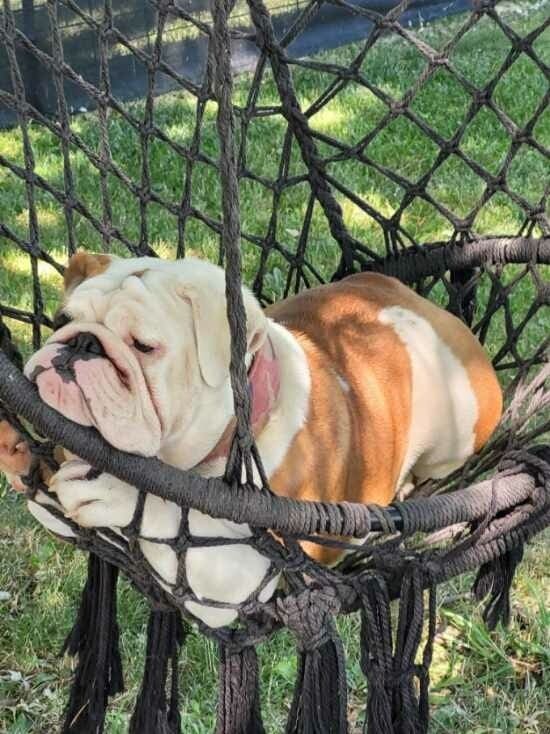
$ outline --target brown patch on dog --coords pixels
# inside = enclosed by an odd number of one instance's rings
[[[33,463],[33,455],[28,444],[12,425],[3,419],[0,423],[0,473],[4,473],[15,490],[19,492],[25,491],[26,487],[22,480],[31,470]],[[53,469],[44,461],[40,459],[40,478],[48,487],[54,473]],[[63,447],[57,446],[54,450],[54,459],[60,466],[68,458]]]
[[[488,440],[494,431],[501,417],[503,405],[502,390],[488,356],[476,337],[461,320],[428,300],[421,297],[396,279],[381,275],[364,273],[350,278],[368,284],[369,291],[385,307],[396,305],[409,309],[428,321],[438,335],[465,367],[478,404],[478,418],[474,430],[475,435],[474,450],[478,451]]]
[[[30,471],[31,463],[31,454],[28,446],[19,433],[12,425],[3,419],[0,423],[0,471],[8,475],[25,475]]]
[[[276,493],[302,500],[388,504],[392,501],[407,447],[408,433],[411,418],[412,372],[406,348],[391,327],[377,321],[381,305],[365,287],[359,287],[348,279],[339,283],[305,292],[267,309],[267,315],[280,322],[293,333],[304,350],[310,367],[311,385],[309,412],[306,424],[293,441],[281,465],[269,482]],[[341,555],[341,550],[304,542],[304,550],[321,563],[331,564]]]
[[[392,501],[407,446],[411,418],[412,372],[408,351],[392,327],[377,320],[380,310],[392,306],[401,306],[425,318],[466,368],[478,403],[479,413],[475,431],[475,450],[479,449],[488,439],[500,419],[502,404],[501,389],[488,357],[471,331],[456,317],[419,296],[396,279],[377,274],[365,273],[349,277],[337,283],[312,289],[269,307],[265,313],[289,329],[299,341],[307,356],[312,381],[308,420],[292,443],[282,463],[271,478],[271,487],[279,494],[297,499],[330,502],[346,501],[387,505]],[[340,551],[304,542],[305,551],[322,563],[332,563],[341,555]]]
[[[79,251],[70,258],[69,263],[65,271],[64,278],[65,293],[69,294],[80,284],[85,280],[105,272],[109,266],[112,260],[109,255],[88,253],[88,252]]]

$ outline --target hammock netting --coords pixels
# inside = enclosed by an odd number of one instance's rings
[[[37,455],[55,467],[53,448],[59,444],[86,460],[99,475],[106,472],[136,488],[133,517],[126,527],[85,530],[66,518],[36,471],[29,478],[29,498],[65,524],[64,539],[89,552],[88,578],[75,625],[65,646],[79,661],[62,732],[93,734],[103,731],[108,698],[123,689],[115,603],[119,569],[151,602],[145,674],[129,729],[135,734],[173,734],[182,728],[178,708],[178,650],[184,642],[193,602],[205,604],[236,619],[216,629],[199,622],[201,631],[219,641],[220,655],[217,730],[220,734],[257,734],[263,732],[255,645],[285,626],[295,633],[299,657],[298,674],[287,726],[288,733],[341,734],[347,730],[345,659],[334,621],[337,614],[361,611],[361,665],[368,683],[364,731],[374,734],[427,732],[429,723],[428,684],[435,625],[435,589],[442,580],[476,569],[476,597],[487,598],[485,617],[490,627],[510,617],[509,590],[525,541],[550,524],[548,337],[532,339],[531,326],[548,318],[550,289],[543,272],[550,263],[548,181],[540,200],[527,199],[510,184],[509,174],[520,151],[528,149],[549,157],[534,131],[548,105],[550,86],[521,126],[497,104],[493,91],[519,57],[526,56],[548,80],[549,70],[537,48],[549,21],[520,36],[490,0],[476,1],[444,44],[436,48],[399,21],[409,4],[404,1],[381,13],[341,0],[330,3],[370,22],[371,30],[347,65],[292,55],[292,44],[328,0],[300,3],[283,35],[277,36],[264,0],[247,0],[247,4],[215,0],[209,12],[169,0],[150,0],[156,29],[145,46],[124,35],[115,3],[47,0],[48,31],[38,45],[26,33],[9,1],[5,0],[0,20],[1,53],[9,68],[10,84],[0,90],[0,104],[16,116],[22,148],[22,161],[0,155],[0,169],[10,176],[28,214],[26,235],[11,221],[0,221],[2,251],[27,253],[33,308],[23,310],[6,291],[0,298],[0,413],[24,433]],[[301,502],[275,496],[268,487],[248,423],[245,316],[240,285],[243,258],[255,270],[250,285],[263,304],[273,299],[273,271],[279,271],[281,297],[364,269],[394,275],[426,296],[434,295],[471,326],[482,342],[498,342],[492,361],[506,387],[506,410],[496,435],[464,467],[443,480],[425,482],[413,499],[387,507]],[[231,369],[237,427],[225,477],[205,479],[150,459],[119,453],[92,430],[70,423],[39,400],[35,388],[21,375],[22,359],[10,331],[18,321],[29,326],[34,349],[54,325],[38,272],[41,260],[61,273],[85,230],[100,250],[133,256],[157,256],[150,237],[151,211],[173,223],[174,255],[183,257],[194,226],[218,241],[217,261],[225,266],[229,325],[232,338]],[[231,542],[247,546],[266,560],[262,581],[237,603],[195,597],[186,577],[186,558],[191,549],[229,547]],[[312,118],[351,85],[366,91],[382,104],[385,113],[352,143],[316,129]],[[430,167],[414,179],[372,157],[369,144],[401,120],[416,127],[437,149]],[[410,46],[423,60],[423,69],[399,99],[371,81],[364,62],[388,36]],[[478,24],[490,20],[506,38],[510,47],[483,85],[476,85],[452,62],[453,50]],[[463,122],[447,137],[415,110],[413,101],[437,74],[450,75],[468,99]],[[175,537],[145,538],[176,554],[176,577],[164,579],[147,560],[142,529],[148,493],[172,501],[181,519]],[[490,170],[468,155],[461,143],[477,114],[485,109],[495,116],[509,137],[509,147],[499,166]],[[441,201],[431,183],[450,158],[457,159],[484,184],[469,211],[458,213]],[[147,77],[147,95],[142,107],[125,106],[111,93],[110,66],[115,47],[133,55]],[[156,118],[156,93],[165,81],[182,92],[196,112],[193,132],[184,144]],[[204,42],[202,78],[191,80],[172,68],[164,51],[176,20]],[[390,215],[347,186],[345,170],[350,162],[394,183],[399,194]],[[478,216],[496,195],[508,197],[522,217],[516,234],[477,233]],[[250,126],[276,118],[282,126],[281,146],[273,148],[276,174],[261,171],[249,145]],[[89,80],[64,60],[64,44],[72,42],[70,28],[83,28],[96,38],[97,78]],[[407,211],[419,200],[449,226],[445,242],[417,242],[407,229]],[[192,535],[188,520],[189,508],[251,527],[239,541]],[[117,116],[135,137],[142,175],[133,179],[111,153],[110,122]],[[182,196],[171,200],[151,173],[150,154],[160,144],[180,163]],[[52,179],[38,172],[31,131],[38,128],[57,141],[63,176]],[[65,98],[68,85],[78,88],[96,111],[96,146],[81,135]],[[244,183],[260,186],[267,227],[260,233],[241,225],[239,198]],[[218,213],[197,208],[193,191],[197,166],[213,170],[221,185]],[[321,567],[304,554],[299,541],[314,537],[319,542],[354,549],[337,568]],[[234,96],[230,51],[238,46],[253,50],[257,60],[245,95]],[[37,211],[45,199],[64,216],[66,240],[53,248],[46,243]],[[341,204],[348,200],[371,219],[380,236],[372,244],[352,235]],[[132,239],[113,215],[113,184],[134,202],[139,233]],[[285,198],[306,187],[302,227],[291,235],[279,225]],[[320,97],[304,103],[296,92],[292,75],[304,71],[325,75],[326,85]],[[98,183],[96,202],[81,199],[74,167],[76,153],[90,164]],[[56,114],[46,114],[29,90],[29,72],[39,67],[56,102]],[[321,219],[335,255],[330,272],[319,269],[313,253]],[[216,103],[218,150],[207,152],[202,144],[207,106]],[[277,98],[265,100],[262,90],[269,75]],[[394,599],[399,608],[394,622],[389,608]],[[341,538],[367,538],[352,546]],[[262,481],[254,483],[254,465]]]

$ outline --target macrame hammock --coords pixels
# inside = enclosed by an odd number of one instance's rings
[[[550,430],[547,353],[548,339],[527,349],[519,346],[531,319],[550,304],[550,291],[540,269],[550,261],[546,197],[534,206],[507,188],[506,173],[521,143],[545,152],[532,131],[548,100],[548,94],[522,129],[494,105],[490,92],[517,55],[527,50],[540,68],[545,67],[532,48],[544,26],[521,38],[497,15],[492,2],[481,2],[464,22],[457,38],[487,14],[509,38],[512,49],[494,78],[480,90],[469,83],[473,102],[466,121],[448,141],[424,123],[425,132],[441,149],[433,169],[416,185],[378,164],[378,169],[398,181],[406,192],[399,211],[390,219],[368,209],[386,233],[387,255],[379,255],[349,235],[333,190],[343,188],[329,172],[293,87],[288,46],[319,7],[317,1],[304,6],[282,40],[277,40],[264,0],[247,0],[255,34],[247,35],[261,53],[246,108],[239,110],[243,133],[258,110],[257,97],[266,63],[270,64],[288,129],[274,205],[287,177],[291,140],[297,141],[312,192],[297,253],[282,251],[289,263],[287,291],[309,285],[316,274],[306,250],[314,203],[321,207],[342,256],[334,280],[361,269],[391,274],[427,296],[438,282],[446,285],[450,309],[472,325],[483,342],[496,313],[504,312],[504,339],[494,359],[495,368],[514,373],[506,390],[507,407],[498,434],[460,470],[444,480],[423,485],[420,497],[385,508],[346,503],[299,502],[273,495],[265,478],[248,422],[250,408],[245,363],[246,331],[241,289],[241,241],[246,240],[262,247],[254,289],[261,299],[269,249],[277,244],[273,228],[264,242],[240,231],[238,186],[245,167],[236,152],[230,40],[244,36],[230,27],[231,2],[214,0],[211,26],[199,21],[210,42],[204,87],[196,88],[198,130],[206,99],[216,99],[223,217],[210,225],[219,233],[226,272],[227,315],[232,339],[231,372],[237,429],[224,478],[205,479],[149,459],[117,452],[95,431],[72,424],[40,401],[34,388],[21,374],[22,362],[2,315],[32,324],[35,348],[40,345],[41,327],[53,325],[43,309],[37,266],[39,258],[62,270],[42,246],[36,216],[36,191],[46,190],[64,207],[70,239],[68,252],[74,252],[74,213],[86,217],[102,236],[107,251],[112,241],[127,245],[133,255],[151,255],[144,216],[140,244],[129,243],[111,223],[106,174],[118,175],[109,153],[106,122],[108,106],[136,122],[110,95],[106,38],[122,39],[107,1],[102,24],[67,2],[99,34],[101,90],[78,76],[64,61],[55,1],[47,3],[52,42],[50,54],[38,48],[16,26],[11,9],[5,4],[0,33],[10,65],[12,92],[1,92],[1,102],[17,114],[24,146],[24,169],[1,156],[0,163],[25,182],[29,211],[29,238],[22,239],[6,224],[0,223],[0,235],[30,255],[35,295],[33,314],[0,303],[0,412],[26,436],[38,457],[56,467],[52,448],[59,444],[86,460],[98,473],[107,472],[137,488],[134,517],[126,528],[85,530],[66,519],[54,502],[42,502],[43,510],[70,528],[63,538],[89,553],[88,574],[74,628],[65,641],[65,650],[79,658],[62,729],[63,734],[101,734],[109,698],[123,689],[116,596],[119,569],[145,595],[151,606],[143,682],[129,726],[131,734],[174,734],[181,731],[178,692],[178,654],[187,634],[188,603],[199,603],[230,612],[236,621],[223,627],[197,626],[219,644],[219,688],[216,731],[220,734],[260,734],[263,730],[256,645],[285,626],[294,633],[298,649],[298,674],[286,730],[290,734],[344,734],[347,730],[345,658],[335,624],[336,615],[361,612],[361,666],[368,683],[364,729],[371,734],[427,732],[429,671],[434,637],[437,584],[476,568],[475,598],[487,600],[484,617],[490,628],[510,618],[509,590],[526,541],[550,524],[550,449],[542,441]],[[228,538],[193,537],[187,518],[190,507],[210,516],[248,524],[251,532],[236,541],[267,559],[262,580],[239,604],[195,597],[186,577],[186,555],[194,548],[229,546]],[[459,219],[432,199],[426,189],[432,172],[452,153],[463,157],[487,184],[479,204],[466,219]],[[182,509],[177,537],[146,539],[169,547],[178,557],[175,583],[162,579],[143,554],[142,520],[148,494],[172,501]],[[496,113],[513,140],[500,172],[493,176],[461,152],[458,145],[469,121],[486,104]],[[406,246],[408,237],[400,222],[401,214],[416,195],[429,199],[452,223],[456,233],[448,243]],[[470,227],[481,207],[498,190],[506,192],[525,212],[525,225],[516,238],[474,238]],[[393,31],[414,44],[428,62],[418,86],[441,64],[457,75],[448,62],[449,47],[439,54],[398,23],[406,1],[384,15],[349,5],[374,24],[359,60],[383,33]],[[162,0],[157,7],[158,36],[148,61],[149,85],[144,120],[136,123],[145,155],[151,137],[163,134],[152,122],[155,74],[171,72],[161,56],[163,27],[169,14],[199,23],[170,0]],[[100,156],[94,154],[71,128],[62,79],[82,85],[99,107]],[[101,223],[75,195],[68,153],[69,142],[89,154],[101,175],[106,216]],[[22,49],[52,71],[58,98],[58,122],[28,103],[16,49]],[[31,121],[44,126],[61,140],[65,165],[65,190],[53,187],[36,172],[28,128]],[[340,538],[368,538],[336,568],[321,567],[304,554],[298,541],[314,537],[317,542],[348,548]],[[533,297],[525,316],[514,322],[512,306],[515,289],[525,279],[531,280]],[[324,97],[323,104],[353,77],[368,85],[358,62],[345,70],[332,68],[337,80]],[[149,202],[157,200],[145,165],[141,187],[134,189],[144,215]],[[325,135],[322,140],[372,166],[363,147],[350,148]],[[29,478],[29,500],[48,497],[37,470]],[[388,100],[389,113],[379,128],[401,114],[414,115],[405,102]],[[188,197],[176,212],[181,238],[192,208]],[[484,279],[490,282],[486,304],[479,306],[477,285]],[[272,597],[263,593],[281,575],[285,582]],[[390,609],[394,599],[399,607],[394,625]],[[253,466],[258,468],[262,486],[254,484]],[[516,265],[513,277],[504,276],[508,264]],[[305,60],[301,63],[322,69],[322,63]]]

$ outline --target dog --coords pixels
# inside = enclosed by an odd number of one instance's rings
[[[405,498],[418,481],[448,476],[486,443],[502,416],[502,392],[491,363],[475,336],[460,320],[391,277],[363,272],[298,294],[263,310],[248,288],[242,288],[247,320],[247,365],[251,402],[251,426],[270,486],[275,493],[301,500],[388,504],[397,497]],[[226,313],[224,270],[192,257],[174,263],[150,258],[125,259],[81,252],[72,257],[65,274],[65,298],[57,320],[63,323],[24,368],[46,403],[80,425],[95,427],[111,445],[121,450],[156,457],[173,466],[209,477],[223,475],[235,427],[232,392],[229,375],[230,337]],[[249,526],[212,518],[191,509],[188,524],[192,536],[228,538],[228,545],[188,549],[185,575],[200,602],[186,601],[187,610],[212,627],[230,623],[237,616],[234,609],[221,609],[200,601],[210,599],[236,605],[248,597],[268,570],[269,560],[248,545],[229,542],[252,535]],[[71,456],[48,482],[65,514],[82,527],[124,527],[132,520],[138,491],[110,475],[89,479],[90,466]],[[139,545],[163,583],[174,584],[177,569],[176,556],[171,547],[145,539],[177,537],[182,510],[150,494],[146,501]],[[0,463],[16,487],[22,488],[21,469],[30,459],[28,448],[6,424],[0,436]],[[308,541],[303,549],[320,563],[333,564],[342,552]],[[262,600],[270,597],[278,582],[275,577],[261,590]],[[44,524],[44,502],[30,507]]]

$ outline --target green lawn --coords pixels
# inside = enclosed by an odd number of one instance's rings
[[[469,734],[546,734],[550,729],[548,667],[550,663],[550,609],[548,587],[550,564],[547,533],[532,542],[517,578],[513,594],[514,619],[509,629],[488,633],[484,627],[478,606],[468,598],[471,576],[445,584],[439,590],[437,645],[432,671],[433,732]],[[85,570],[84,555],[46,535],[22,509],[18,497],[0,489],[0,590],[7,590],[12,598],[0,603],[0,731],[10,734],[51,734],[64,707],[71,671],[71,660],[58,658],[58,651],[72,622]],[[189,637],[182,655],[181,676],[183,731],[203,734],[213,731],[217,652],[213,644],[195,633]],[[145,641],[146,605],[127,583],[122,581],[119,605],[127,690],[114,701],[108,716],[107,734],[124,734],[140,682]],[[260,647],[265,721],[270,732],[281,733],[290,701],[296,670],[294,648],[289,634],[282,634]],[[338,621],[348,654],[348,679],[350,694],[350,717],[354,722],[362,717],[366,700],[366,689],[358,658],[359,620],[354,616]]]
[[[439,588],[438,644],[432,671],[433,732],[460,734],[547,734],[550,730],[550,614],[548,532],[532,544],[518,574],[513,596],[514,618],[510,629],[486,633],[477,606],[467,598],[471,577],[456,580]],[[27,514],[20,499],[0,484],[0,590],[10,597],[0,600],[0,733],[5,734],[52,734],[64,705],[71,672],[71,663],[56,656],[70,625],[83,581],[85,557],[47,535]],[[200,733],[213,731],[217,652],[210,642],[192,634],[182,655],[183,730]],[[123,582],[119,601],[127,692],[116,699],[109,714],[107,734],[124,733],[141,675],[147,610],[142,600]],[[355,143],[379,121],[385,106],[365,89],[352,85],[310,120],[314,130]],[[290,636],[280,635],[261,648],[265,720],[271,732],[282,732],[295,675],[295,661]],[[369,145],[368,155],[415,181],[433,161],[434,146],[416,126],[398,119]],[[423,69],[423,60],[413,47],[389,38],[376,45],[363,66],[374,84],[398,99]],[[495,72],[508,50],[508,41],[486,17],[473,32],[465,36],[452,55],[453,64],[478,85]],[[414,109],[444,136],[451,136],[466,112],[467,96],[447,73],[437,73],[413,102]],[[548,84],[534,63],[522,55],[494,92],[498,104],[520,125],[528,119]],[[349,163],[331,167],[331,175],[388,217],[395,210],[403,193],[398,186],[372,169]],[[461,144],[466,153],[494,173],[510,145],[507,134],[493,113],[484,111],[475,118]],[[468,212],[480,193],[480,180],[457,159],[452,158],[438,172],[430,187],[435,197],[460,216]],[[273,179],[277,174],[277,158],[286,128],[280,120],[266,118],[254,121],[249,130],[247,165],[252,172]],[[6,241],[1,241],[0,293],[2,302],[24,309],[32,308],[28,258]],[[151,146],[150,165],[154,191],[166,201],[179,202],[185,177],[180,160],[170,147],[156,140]],[[180,92],[163,97],[156,102],[155,122],[183,146],[193,133],[194,101]],[[510,185],[532,203],[539,198],[548,179],[548,162],[526,147],[516,157],[509,177]],[[112,115],[109,125],[112,157],[126,174],[139,183],[142,168],[136,134],[120,116]],[[350,716],[358,733],[366,696],[357,650],[358,620],[353,617],[339,621],[349,655]],[[300,184],[282,194],[276,235],[290,250],[295,249],[308,202],[307,186]],[[25,238],[28,221],[23,182],[0,166],[0,219]],[[269,219],[273,193],[259,183],[241,181],[243,232],[264,236]],[[60,262],[64,260],[66,232],[63,210],[49,195],[37,193],[41,241]],[[497,195],[483,208],[474,226],[479,233],[517,233],[524,216],[509,198]],[[418,241],[442,240],[450,234],[450,224],[428,204],[416,199],[405,213],[405,226]],[[58,141],[42,127],[30,126],[38,173],[60,189],[63,185],[63,166]],[[71,155],[77,194],[100,220],[102,213],[98,173],[83,153],[73,148]],[[109,176],[114,222],[132,242],[139,238],[139,211],[126,186]],[[331,273],[339,258],[320,210],[315,209],[309,255],[323,275]],[[147,209],[151,245],[163,256],[174,256],[177,219],[152,203]],[[193,177],[193,205],[215,218],[219,214],[219,185],[213,168],[197,163]],[[384,244],[379,226],[348,198],[338,194],[346,223],[355,236],[381,251]],[[526,33],[543,20],[549,6],[526,2],[507,7],[504,15],[518,33]],[[295,80],[300,102],[307,110],[330,80],[326,74],[296,68]],[[214,232],[195,219],[187,230],[188,249],[215,258],[218,246]],[[433,46],[442,46],[463,20],[457,17],[417,32]],[[97,118],[92,114],[75,117],[71,124],[89,147],[98,149]],[[21,135],[13,131],[0,133],[0,154],[21,165],[23,161]],[[215,105],[207,105],[201,147],[206,156],[216,157]],[[46,303],[51,309],[58,298],[60,279],[53,269],[41,262],[40,267]],[[101,244],[98,234],[82,216],[75,216],[78,245],[96,250]],[[537,346],[549,328],[540,311],[524,336],[522,348]],[[531,301],[534,287],[527,276],[514,297],[514,316],[520,319]],[[272,296],[280,296],[284,283],[282,259],[271,257],[268,280]],[[350,62],[358,47],[347,47],[320,56],[342,66]],[[547,110],[534,130],[539,143],[550,147],[550,115]],[[487,347],[494,355],[503,332],[502,319],[495,319]],[[250,279],[257,262],[258,252],[244,244],[245,272]],[[9,322],[25,353],[30,347],[27,327]],[[547,64],[550,59],[548,31],[536,44],[537,53]],[[277,102],[274,84],[267,78],[259,103]],[[250,79],[240,77],[235,90],[239,104],[245,101]],[[303,172],[297,149],[292,150],[291,171],[297,175]],[[135,115],[142,115],[143,104],[128,105]],[[480,304],[486,296],[488,283],[482,284]]]

